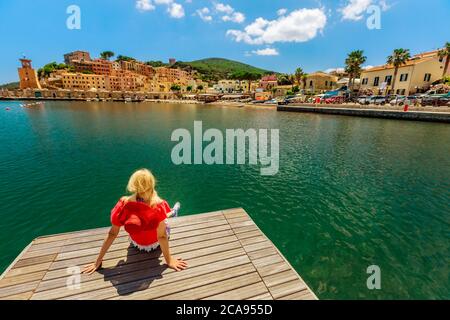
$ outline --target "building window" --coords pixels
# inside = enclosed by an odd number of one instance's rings
[[[385,78],[385,81],[387,85],[391,85],[392,81],[392,76],[388,75],[390,76],[386,76]]]
[[[313,87],[313,81],[310,81],[310,87]]]
[[[401,74],[400,78],[400,82],[406,82],[408,79],[408,74]]]
[[[368,83],[368,78],[363,78],[362,83],[363,85],[367,85]]]
[[[375,77],[374,80],[374,86],[378,86],[379,84],[380,77],[379,79],[379,77]]]
[[[424,81],[426,82],[430,82],[431,80],[431,74],[427,73],[426,73],[424,77]]]

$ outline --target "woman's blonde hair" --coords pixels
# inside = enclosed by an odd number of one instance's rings
[[[154,176],[150,170],[146,169],[141,169],[133,173],[129,180],[127,187],[127,191],[131,193],[144,200],[152,206],[153,206],[161,202],[161,200],[158,195],[155,189],[156,185],[156,180]]]

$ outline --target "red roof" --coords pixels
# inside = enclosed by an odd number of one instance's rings
[[[275,75],[270,75],[262,77],[261,81],[277,81],[277,76]]]

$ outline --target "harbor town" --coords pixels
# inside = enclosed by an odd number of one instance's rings
[[[335,309],[322,306],[338,300],[450,300],[448,257],[450,226],[450,39],[447,31],[450,17],[450,1],[392,0],[269,0],[249,1],[227,0],[78,0],[74,2],[43,0],[5,0],[0,3],[0,26],[3,46],[0,55],[0,184],[2,191],[0,217],[0,303],[16,300],[116,300],[95,309],[102,318],[120,308],[128,319],[135,308],[124,308],[126,300],[150,300],[149,317],[171,318],[175,315],[205,318],[257,315],[267,318],[303,313],[309,306],[317,316],[324,310],[336,315]],[[52,314],[64,315],[68,308],[61,312],[45,301]],[[23,309],[13,302],[15,316]],[[75,308],[85,316],[91,314],[84,308]]]
[[[351,104],[402,107],[407,104],[411,107],[427,106],[442,107],[445,112],[450,105],[450,42],[443,49],[412,54],[406,49],[396,49],[385,65],[370,67],[363,67],[368,59],[361,50],[351,52],[345,60],[345,68],[307,73],[300,67],[291,74],[263,72],[239,72],[229,73],[226,79],[208,80],[200,69],[172,58],[166,63],[160,62],[142,62],[130,57],[119,55],[113,62],[114,53],[110,51],[102,52],[99,58],[92,58],[90,53],[85,51],[76,51],[65,54],[63,63],[52,62],[35,71],[29,58],[22,58],[18,69],[19,81],[17,88],[12,89],[0,88],[0,99],[14,99],[112,101],[138,102],[148,100],[153,101],[202,102],[236,102],[250,104],[279,105],[300,104]]]

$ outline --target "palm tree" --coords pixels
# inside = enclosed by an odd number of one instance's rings
[[[300,88],[301,82],[303,79],[303,75],[304,77],[305,73],[301,67],[297,68],[294,75],[297,83]]]
[[[411,58],[409,49],[405,49],[401,48],[399,49],[395,49],[392,55],[388,56],[387,60],[387,64],[390,65],[394,66],[394,74],[392,82],[392,92],[395,93],[395,86],[396,80],[398,73],[399,68],[407,63],[407,61]]]
[[[115,55],[115,53],[111,51],[105,51],[101,53],[100,52],[100,57],[105,60],[108,60]]]
[[[364,54],[364,50],[357,50],[349,53],[347,59],[346,58],[345,63],[346,65],[345,70],[349,75],[349,86],[351,91],[353,91],[354,83],[355,79],[360,75],[362,71],[362,67],[361,66],[366,62],[367,58]]]
[[[443,79],[446,75],[446,73],[449,67],[450,61],[450,42],[447,42],[444,47],[443,49],[439,50],[438,54],[440,59],[446,59],[445,64],[443,72]]]

